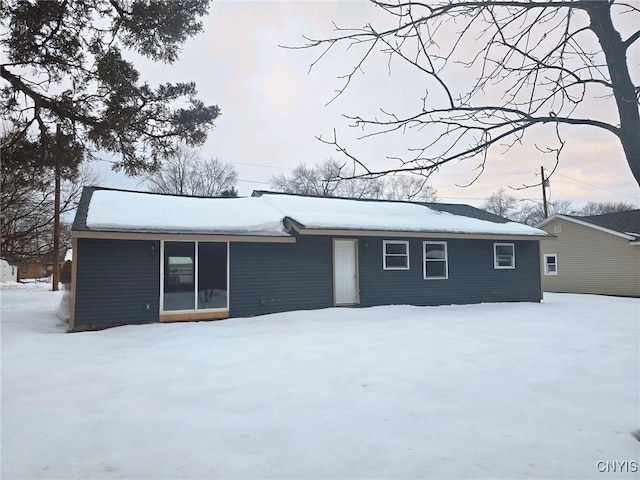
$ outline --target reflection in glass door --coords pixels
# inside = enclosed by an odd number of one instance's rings
[[[227,308],[227,243],[198,242],[198,309]]]
[[[162,288],[163,294],[162,311],[184,311],[228,309],[228,244],[224,242],[180,242],[164,241],[163,246],[163,275]]]
[[[193,310],[195,307],[194,285],[195,275],[195,252],[194,243],[190,242],[164,242],[164,301],[163,310]]]

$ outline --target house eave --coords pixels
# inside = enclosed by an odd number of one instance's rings
[[[546,219],[536,226],[537,228],[541,228],[556,219],[565,220],[571,222],[597,230],[632,241],[636,240],[637,237],[620,232],[588,222],[564,215],[557,214]]]
[[[239,242],[274,243],[296,243],[295,237],[287,234],[275,235],[238,234],[218,233],[201,233],[179,232],[141,232],[81,230],[73,230],[71,236],[76,239],[85,238],[102,239],[125,240],[172,240],[195,241]]]
[[[407,238],[434,238],[445,239],[450,238],[473,239],[499,239],[528,240],[555,239],[555,235],[528,235],[501,233],[472,233],[429,231],[425,230],[419,231],[375,230],[346,229],[330,229],[308,228],[292,219],[287,216],[284,220],[284,224],[287,229],[295,232],[300,235],[344,236],[364,236],[377,237],[396,238],[400,237]]]

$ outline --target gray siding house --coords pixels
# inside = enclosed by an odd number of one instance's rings
[[[549,236],[546,232],[509,221],[466,205],[436,204],[309,197],[257,191],[250,198],[200,198],[85,187],[72,229],[74,255],[70,331],[98,329],[120,325],[251,316],[269,313],[340,306],[369,306],[393,304],[430,305],[520,301],[539,302],[542,294],[539,261],[539,240]]]
[[[550,292],[601,294],[640,297],[640,210],[630,211],[591,216],[554,215],[541,223],[538,227],[554,235],[556,239],[549,241],[544,239],[541,244],[543,290]]]

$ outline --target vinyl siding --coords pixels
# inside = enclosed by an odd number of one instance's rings
[[[537,241],[501,241],[497,243],[515,243],[516,269],[494,269],[493,240],[447,239],[448,265],[448,279],[423,279],[423,241],[442,241],[442,239],[403,239],[409,241],[410,257],[410,270],[383,270],[383,238],[372,237],[360,240],[359,262],[360,266],[360,291],[361,305],[366,306],[393,304],[431,305],[521,301],[538,302],[541,297],[539,268],[539,250]]]
[[[441,280],[424,280],[423,275],[423,242],[430,239],[395,239],[408,241],[410,250],[410,270],[383,270],[382,237],[359,237],[358,251],[360,306],[395,304],[430,305],[522,301],[538,302],[541,297],[538,241],[508,242],[515,244],[516,269],[494,269],[493,241],[459,239],[447,241],[449,278]],[[299,236],[296,244],[282,245],[235,243],[231,245],[230,296],[230,316],[245,316],[300,309],[326,308],[333,305],[333,292],[332,237],[309,237]]]
[[[409,242],[410,270],[383,270],[382,237],[359,237],[358,242],[358,266],[360,306],[395,304],[429,305],[540,300],[540,285],[539,250],[537,241],[515,241],[516,268],[511,270],[494,270],[493,240],[456,239],[447,241],[449,278],[441,280],[424,280],[423,275],[423,241],[430,238],[401,239]],[[333,306],[333,236],[298,236],[296,244],[281,244],[231,242],[229,248],[230,273],[229,286],[230,317],[240,317],[296,310],[327,308]],[[160,248],[159,241],[86,239],[80,238],[75,252],[77,264],[75,314],[75,329],[102,328],[115,325],[156,322],[159,316]]]
[[[247,316],[293,310],[327,308],[333,305],[332,266],[332,242],[330,237],[305,237],[292,244],[242,243],[230,243],[230,316]]]
[[[630,245],[628,240],[606,232],[558,218],[543,226],[544,230],[557,236],[557,240],[542,240],[541,245],[541,259],[544,254],[557,254],[558,262],[558,275],[542,275],[544,290],[551,292],[582,293],[633,296],[640,296],[640,245]],[[555,234],[555,226],[560,226],[562,231]]]
[[[74,329],[97,329],[115,325],[157,322],[159,317],[159,242],[144,240],[120,240],[86,239],[77,239],[78,245],[74,255],[77,266],[74,325]]]

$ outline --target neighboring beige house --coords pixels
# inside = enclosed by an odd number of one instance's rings
[[[549,292],[582,293],[640,297],[640,210],[621,212],[591,216],[554,215],[542,222],[537,227],[556,236],[555,240],[541,240],[542,280],[543,290]]]

